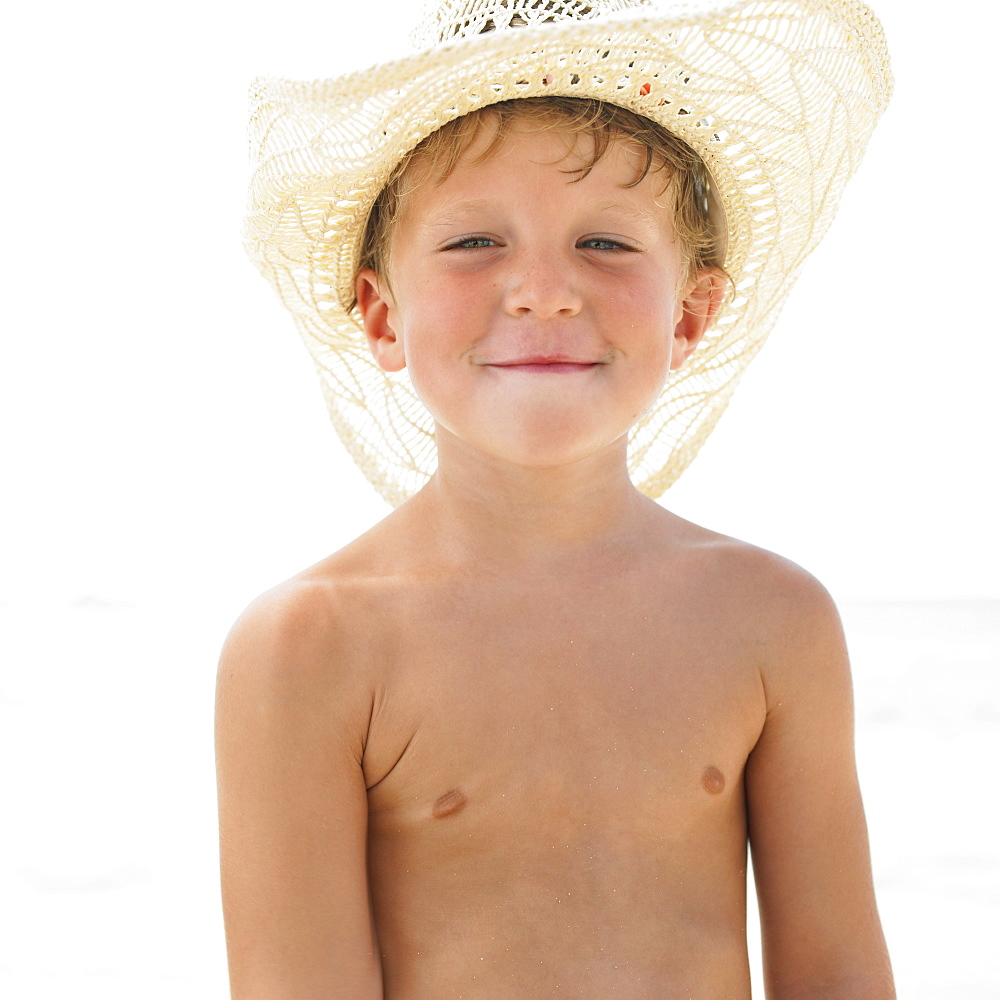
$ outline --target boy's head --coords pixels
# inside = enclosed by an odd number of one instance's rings
[[[357,282],[358,303],[374,358],[388,373],[406,369],[415,391],[435,420],[440,457],[474,453],[516,468],[568,468],[600,453],[623,463],[625,438],[635,421],[654,404],[670,371],[680,369],[695,348],[723,294],[725,281],[718,272],[692,271],[690,257],[676,231],[669,174],[651,168],[646,150],[629,138],[611,138],[601,149],[587,133],[569,133],[515,120],[498,143],[495,128],[479,129],[448,170],[420,156],[404,172],[385,270],[362,269]]]
[[[626,142],[635,150],[636,174],[663,178],[663,201],[690,269],[724,266],[733,288],[696,350],[629,434],[629,471],[638,490],[656,498],[683,472],[713,428],[747,365],[762,345],[805,259],[825,232],[893,87],[879,22],[855,0],[707,0],[662,8],[653,0],[427,0],[415,37],[418,49],[405,57],[339,79],[306,82],[259,79],[252,93],[251,153],[255,166],[244,233],[247,251],[292,312],[319,372],[331,419],[347,450],[383,497],[395,505],[419,489],[436,467],[434,424],[404,373],[386,373],[371,358],[355,299],[356,276],[364,267],[392,276],[392,235],[413,183],[439,184],[473,147],[479,156],[500,156],[509,133],[527,128],[562,133],[597,159]]]
[[[706,268],[724,268],[725,230],[712,188],[712,178],[700,157],[688,145],[657,123],[625,108],[591,99],[543,97],[503,102],[480,109],[448,123],[422,141],[399,161],[374,203],[367,223],[360,253],[359,270],[369,268],[384,278],[389,276],[392,239],[399,216],[409,194],[417,185],[442,183],[476,143],[475,162],[483,162],[499,153],[513,130],[566,136],[568,153],[584,145],[586,155],[568,172],[568,181],[581,180],[604,157],[612,143],[625,143],[637,154],[635,175],[624,183],[630,187],[651,174],[661,178],[664,210],[670,217],[685,262],[684,279]]]

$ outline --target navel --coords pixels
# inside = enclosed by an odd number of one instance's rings
[[[702,775],[702,784],[705,790],[711,794],[719,794],[725,789],[725,778],[722,772],[714,766],[708,766],[704,771]]]
[[[436,800],[433,805],[432,810],[433,817],[438,818],[444,818],[460,811],[466,805],[467,800],[463,793],[457,789],[451,789]]]

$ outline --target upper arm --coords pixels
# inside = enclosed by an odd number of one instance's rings
[[[855,768],[851,677],[839,617],[828,595],[811,577],[794,567],[776,581],[775,608],[761,668],[768,710],[760,737],[748,760],[746,778],[749,831],[761,918],[765,976],[769,997],[829,996],[887,1000],[895,994],[874,898],[866,827]]]
[[[319,1000],[336,997],[346,1000],[376,1000],[381,997],[381,977],[368,888],[366,855],[367,801],[361,762],[370,703],[339,654],[327,607],[314,588],[290,586],[259,599],[234,626],[222,653],[217,682],[216,733],[222,891],[233,1000]]]

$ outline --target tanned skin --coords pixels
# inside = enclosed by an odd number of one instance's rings
[[[753,853],[770,1000],[892,1000],[892,978],[874,901],[864,817],[854,764],[850,673],[838,616],[825,590],[804,571],[778,557],[684,521],[638,493],[627,478],[624,434],[695,347],[725,289],[718,274],[686,275],[656,177],[624,190],[635,152],[620,142],[583,181],[571,182],[559,168],[576,154],[561,136],[514,133],[497,156],[477,164],[472,149],[445,182],[422,185],[407,203],[395,237],[392,282],[362,271],[357,294],[374,355],[388,371],[405,367],[436,420],[440,468],[424,489],[356,542],[259,598],[237,622],[224,649],[219,672],[217,730],[224,904],[233,1000],[518,1000],[526,997],[647,1000],[748,1000],[750,993],[745,918],[748,840]]]

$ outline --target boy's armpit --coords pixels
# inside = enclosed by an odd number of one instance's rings
[[[746,781],[748,820],[764,947],[764,972],[770,995],[777,997],[821,995],[883,1000],[894,997],[890,966],[874,900],[867,833],[855,766],[852,687],[847,653],[839,617],[830,597],[809,575],[793,567],[781,574],[769,596],[769,623],[761,669],[767,708],[762,732],[747,762]]]
[[[370,700],[349,661],[350,653],[338,627],[328,588],[310,583],[289,583],[257,600],[237,622],[225,644],[218,672],[216,728],[222,891],[233,1000],[353,997],[376,1000],[382,996],[380,968],[368,892],[366,861],[367,800],[361,761]]]

